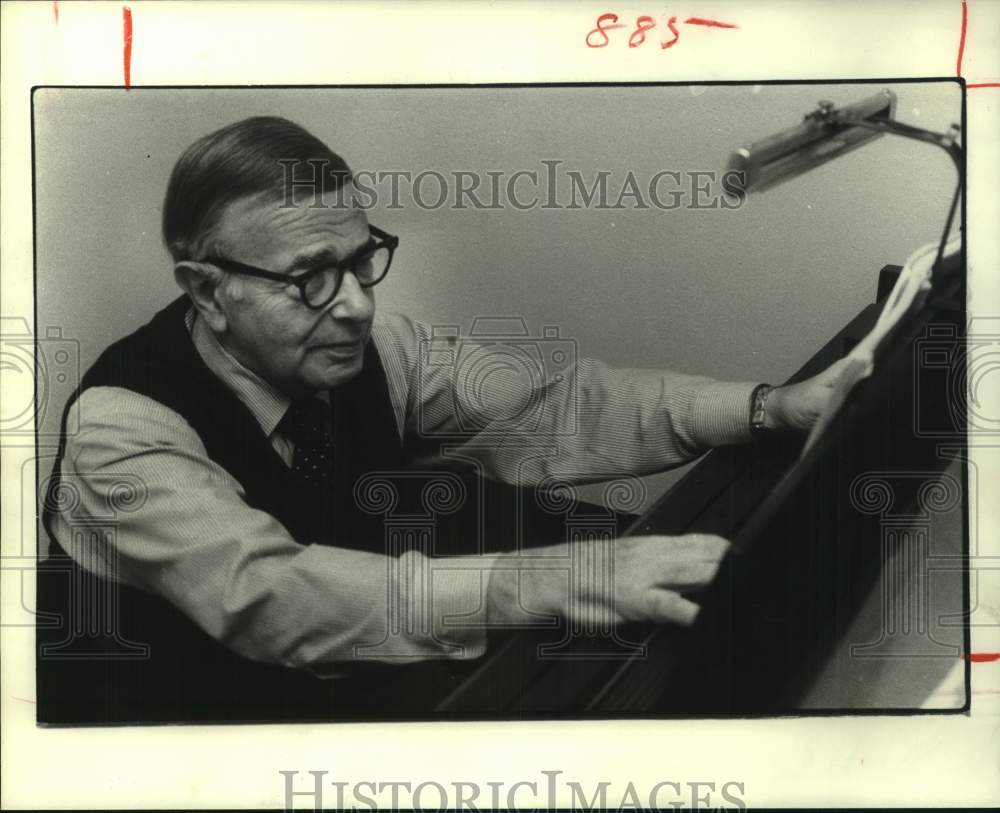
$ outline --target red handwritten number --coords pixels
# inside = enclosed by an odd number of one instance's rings
[[[655,27],[655,23],[650,16],[643,15],[636,18],[636,29],[631,35],[628,42],[629,48],[635,48],[642,44],[645,40],[645,32]]]
[[[596,27],[586,34],[585,43],[590,48],[604,48],[610,44],[609,31],[625,27],[625,23],[620,23],[618,14],[608,12],[602,14],[596,18]],[[655,19],[647,14],[636,17],[635,27],[628,39],[628,48],[640,47],[646,40],[646,33],[656,27]],[[738,29],[738,25],[711,19],[695,17],[688,17],[682,23],[719,29]],[[673,38],[659,42],[661,49],[671,48],[679,42],[679,32],[676,15],[667,19],[666,25]],[[958,64],[961,65],[961,51]],[[963,10],[966,1],[963,0]]]
[[[610,30],[624,27],[624,24],[617,22],[619,18],[618,15],[611,13],[603,13],[597,19],[597,27],[593,29],[587,34],[586,41],[586,45],[591,48],[602,48],[607,46],[610,40],[606,32]],[[604,41],[595,43],[591,41],[591,37],[596,34],[602,36]]]
[[[661,49],[666,49],[674,46],[679,41],[679,33],[676,27],[676,16],[671,16],[667,23],[668,28],[674,36],[672,40],[665,41],[661,42]]]

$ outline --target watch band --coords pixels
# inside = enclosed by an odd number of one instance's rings
[[[766,422],[766,403],[769,395],[773,387],[768,384],[760,384],[754,390],[751,397],[750,418],[750,429],[752,434],[757,435],[761,435],[767,431]]]

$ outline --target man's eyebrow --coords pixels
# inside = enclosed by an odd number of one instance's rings
[[[373,245],[374,241],[370,236],[369,239],[345,257],[338,256],[338,252],[328,248],[321,249],[313,252],[307,252],[296,255],[288,269],[288,273],[301,270],[308,270],[324,264],[345,264],[367,250]]]
[[[301,253],[295,256],[292,262],[288,267],[288,272],[311,268],[324,263],[337,262],[338,258],[336,252],[329,248],[325,248],[315,251]]]

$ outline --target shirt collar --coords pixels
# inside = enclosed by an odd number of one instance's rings
[[[272,435],[291,404],[290,399],[240,362],[225,349],[203,319],[198,318],[196,310],[192,307],[185,316],[185,321],[197,351],[210,370],[228,387],[234,392],[250,411],[268,437]]]

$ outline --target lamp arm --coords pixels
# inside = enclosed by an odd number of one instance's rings
[[[934,266],[940,268],[943,255],[957,207],[958,201],[964,190],[964,150],[957,142],[959,128],[953,125],[947,133],[942,134],[905,124],[892,119],[866,119],[859,116],[847,115],[832,111],[829,119],[842,123],[884,133],[888,133],[932,144],[945,150],[953,160],[958,176],[958,183],[949,210]]]
[[[889,133],[935,145],[940,147],[946,151],[952,159],[961,178],[963,163],[963,149],[957,142],[958,128],[953,126],[947,133],[942,134],[916,127],[891,119],[866,119],[859,116],[846,115],[834,113],[831,118],[839,123],[847,124],[885,133]]]

